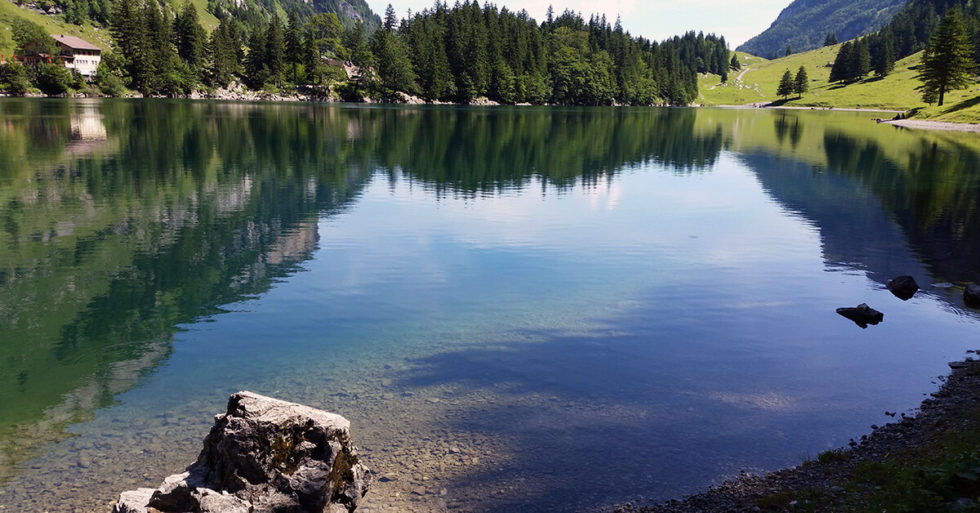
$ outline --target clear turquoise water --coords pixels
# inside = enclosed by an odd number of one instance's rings
[[[365,510],[589,511],[636,499],[659,500],[689,493],[738,473],[796,464],[889,420],[884,411],[910,411],[946,370],[945,364],[976,348],[977,312],[963,308],[957,287],[978,275],[977,141],[873,125],[868,114],[666,109],[423,109],[144,102],[4,100],[0,102],[0,215],[3,225],[0,271],[0,453],[0,503],[6,511],[102,511],[121,489],[154,485],[193,460],[211,421],[232,391],[246,389],[335,411],[351,419],[366,461],[379,477]],[[865,302],[885,313],[885,323],[862,330],[833,311]],[[924,288],[908,303],[893,297],[882,284],[898,274],[913,274]]]

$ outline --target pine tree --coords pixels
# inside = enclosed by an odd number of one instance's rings
[[[369,45],[366,38],[364,25],[359,20],[352,29],[344,32],[342,40],[342,45],[349,50],[352,64],[360,68],[369,68],[374,66],[374,62]]]
[[[839,43],[836,35],[836,33],[828,33],[825,38],[823,45],[824,46],[831,46]]]
[[[146,48],[146,33],[138,7],[135,0],[118,0],[112,10],[110,30],[117,47],[124,60],[124,65],[130,87],[138,90],[142,78],[145,74],[144,69],[147,63],[147,56],[144,52]]]
[[[870,72],[870,66],[871,60],[868,43],[866,37],[858,40],[854,43],[846,69],[846,80],[859,80]]]
[[[800,99],[802,95],[808,91],[808,76],[805,67],[801,65],[796,74],[793,85],[793,92],[797,93]]]
[[[205,32],[199,23],[198,13],[194,5],[187,1],[174,20],[174,33],[176,37],[178,55],[183,59],[194,72],[199,71],[202,66],[204,47],[207,37]]]
[[[298,66],[302,58],[303,49],[302,46],[302,36],[298,16],[295,10],[291,10],[288,19],[285,35],[285,53],[286,62],[291,65],[292,71],[292,80],[294,84],[298,84],[299,80],[298,75]]]
[[[791,45],[787,45],[785,51],[785,56],[789,56],[793,54],[793,51]]]
[[[929,42],[922,57],[921,71],[916,77],[924,83],[917,88],[922,92],[924,100],[937,99],[939,107],[943,105],[946,92],[969,85],[974,65],[971,58],[972,49],[969,41],[960,10],[954,7],[947,12]]]
[[[145,37],[143,44],[145,48],[142,53],[146,56],[144,64],[139,68],[140,76],[136,81],[137,87],[144,95],[151,94],[175,94],[178,87],[172,87],[177,80],[176,74],[184,70],[176,68],[174,60],[179,61],[173,41],[172,23],[168,18],[167,12],[161,12],[155,1],[149,1],[144,4],[142,17]]]
[[[322,80],[322,61],[318,50],[314,33],[310,30],[305,32],[302,47],[302,62],[304,66],[305,80],[313,87],[313,97],[317,97],[317,86]]]
[[[835,82],[844,82],[848,78],[847,71],[848,64],[851,60],[851,55],[853,46],[853,42],[847,41],[839,49],[831,69],[828,81],[832,83]]]
[[[248,46],[248,52],[245,59],[245,81],[248,86],[253,89],[260,89],[264,87],[266,82],[270,76],[268,65],[266,63],[266,44],[265,35],[261,27],[257,26],[253,26],[249,37]]]
[[[877,76],[882,77],[887,76],[894,68],[895,55],[894,44],[894,37],[890,30],[886,29],[871,37],[871,41],[869,47],[871,54],[871,66]]]
[[[453,84],[444,42],[445,29],[434,16],[417,16],[409,25],[406,30],[412,61],[417,75],[418,83],[424,97],[430,100],[449,98]]]
[[[738,55],[733,53],[732,58],[730,62],[730,68],[733,70],[741,70],[741,65],[737,57],[737,56]]]
[[[222,19],[218,27],[212,33],[208,45],[209,72],[208,77],[209,82],[213,85],[222,87],[226,86],[231,82],[233,73],[237,72],[239,67],[237,41],[232,35],[231,27],[227,19]]]
[[[407,46],[401,38],[395,27],[397,23],[393,7],[389,4],[387,9],[383,27],[375,32],[372,46],[372,50],[377,62],[377,73],[380,80],[383,95],[388,98],[393,98],[396,91],[403,91],[409,93],[417,92],[416,76],[409,57]]]
[[[784,74],[781,79],[777,89],[777,96],[787,97],[794,92],[794,83],[793,78],[789,70],[786,70]]]
[[[264,58],[270,74],[270,78],[273,80],[277,87],[281,87],[282,83],[282,75],[285,69],[285,44],[283,28],[278,16],[273,15],[269,22],[265,38],[266,48]]]

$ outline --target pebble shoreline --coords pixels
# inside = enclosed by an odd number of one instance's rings
[[[754,475],[743,472],[741,476],[701,493],[651,506],[628,504],[612,509],[613,513],[737,513],[760,512],[757,500],[779,494],[794,497],[791,506],[804,505],[806,495],[819,494],[823,499],[818,503],[805,503],[809,510],[820,512],[839,512],[849,495],[844,486],[851,478],[853,469],[862,461],[881,462],[902,457],[902,453],[939,440],[945,428],[969,429],[978,427],[980,421],[969,414],[980,408],[980,361],[968,359],[948,364],[952,370],[938,391],[931,394],[922,402],[914,416],[901,415],[900,419],[883,426],[871,425],[872,432],[841,451],[849,457],[844,461],[810,462],[764,475]]]

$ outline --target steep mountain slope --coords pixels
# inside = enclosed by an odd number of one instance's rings
[[[810,50],[822,46],[827,34],[835,33],[839,41],[845,41],[875,31],[889,22],[894,14],[902,8],[907,0],[795,0],[783,10],[767,30],[738,47],[739,51],[770,58],[783,55],[788,44],[794,52]]]
[[[368,35],[381,25],[381,18],[371,10],[365,0],[207,0],[207,10],[219,18],[228,15],[248,23],[275,13],[284,21],[290,12],[296,12],[300,20],[308,20],[314,13],[335,13],[346,28],[351,28],[358,22],[362,22]]]

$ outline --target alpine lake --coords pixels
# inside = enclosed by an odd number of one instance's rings
[[[0,104],[0,512],[105,512],[120,491],[157,484],[195,460],[214,417],[234,391],[247,390],[336,412],[348,418],[365,464],[377,474],[362,511],[589,512],[628,502],[674,499],[740,474],[796,465],[890,420],[885,411],[911,413],[958,359],[980,346],[980,312],[963,307],[963,284],[980,281],[980,136],[905,130],[872,121],[887,115],[862,112],[632,108],[482,108],[84,100],[1,99]],[[885,313],[883,323],[863,329],[834,311],[861,302]],[[894,297],[883,284],[900,274],[914,276],[922,289],[908,302]]]

